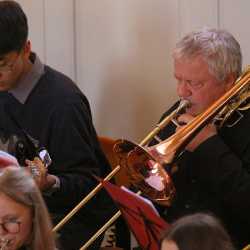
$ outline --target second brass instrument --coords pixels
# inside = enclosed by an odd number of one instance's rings
[[[164,166],[165,164],[171,165],[180,154],[187,144],[201,128],[210,122],[215,122],[219,129],[223,125],[234,112],[249,109],[250,107],[250,89],[249,85],[250,81],[250,68],[249,66],[236,81],[231,89],[228,91],[213,104],[202,113],[194,118],[191,122],[186,125],[181,127],[177,132],[165,140],[149,148],[145,148],[125,140],[118,140],[114,148],[115,152],[118,156],[120,164],[127,168],[131,183],[147,197],[162,205],[168,206],[172,203],[175,193],[175,189],[169,174],[165,171]]]
[[[114,150],[117,154],[120,164],[103,180],[109,180],[117,173],[122,166],[128,167],[128,170],[132,170],[132,173],[128,171],[131,177],[132,183],[138,190],[143,189],[143,186],[149,187],[149,191],[146,190],[146,196],[150,197],[149,192],[156,198],[152,200],[167,206],[171,205],[175,192],[175,190],[171,179],[164,169],[163,164],[171,164],[178,155],[181,150],[192,137],[195,133],[209,122],[213,121],[219,121],[219,127],[222,126],[232,113],[238,110],[250,109],[250,104],[249,100],[250,94],[250,89],[249,85],[250,81],[250,66],[236,81],[231,89],[220,98],[204,112],[196,117],[188,124],[180,128],[175,134],[163,141],[147,150],[145,146],[158,132],[170,122],[171,122],[178,112],[172,113],[161,122],[139,145],[125,140],[118,140],[114,148]],[[56,231],[60,228],[90,199],[103,187],[100,183],[96,188],[89,193],[52,231]],[[81,249],[85,249],[107,229],[122,213],[117,212],[100,230],[88,240]],[[163,185],[155,186],[157,189],[150,190],[154,185],[146,185],[145,182],[148,184],[153,184],[149,181],[151,176],[154,178],[154,173],[158,179],[164,180],[164,176],[166,177],[165,181],[162,181],[162,184],[166,184],[170,186],[164,188],[164,192],[162,192]],[[159,194],[163,194],[163,198],[157,195]],[[140,165],[141,163],[143,167],[141,169]],[[159,188],[160,192],[156,192]],[[141,178],[136,178],[138,176]]]
[[[169,175],[161,164],[157,163],[156,159],[150,154],[148,152],[144,145],[153,139],[158,133],[164,127],[171,122],[178,126],[176,119],[179,113],[190,105],[189,101],[185,100],[181,100],[178,107],[173,111],[161,122],[157,125],[155,130],[154,130],[138,145],[132,142],[122,139],[117,141],[113,149],[118,159],[121,166],[126,169],[129,176],[131,184],[137,188],[146,196],[152,200],[164,206],[170,206],[175,195],[175,188]],[[158,142],[160,140],[157,138]]]

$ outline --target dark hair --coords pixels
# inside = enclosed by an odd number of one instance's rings
[[[189,215],[185,216],[179,219],[174,223],[172,225],[169,231],[166,232],[163,236],[161,243],[165,241],[172,241],[178,246],[179,250],[233,250],[235,249],[230,238],[228,234],[218,219],[211,215],[203,213],[195,213],[197,214]]]
[[[24,46],[28,36],[28,27],[27,18],[21,7],[17,2],[9,0],[4,1],[0,1],[0,32],[1,36],[0,41],[0,57],[12,51],[20,52]]]

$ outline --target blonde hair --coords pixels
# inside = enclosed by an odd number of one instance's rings
[[[52,227],[50,218],[46,207],[44,201],[38,188],[31,176],[26,173],[22,168],[12,167],[8,167],[1,170],[0,179],[0,191],[14,200],[19,203],[32,208],[34,217],[33,218],[33,222],[32,237],[31,242],[29,245],[29,250],[56,250],[55,241],[52,232]]]

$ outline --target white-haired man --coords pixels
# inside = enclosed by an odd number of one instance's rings
[[[206,125],[187,145],[184,152],[177,161],[178,169],[172,176],[177,192],[176,198],[171,208],[163,210],[168,223],[183,215],[201,211],[210,211],[220,218],[224,223],[232,238],[238,246],[242,247],[250,242],[250,202],[249,198],[250,192],[250,136],[249,132],[250,118],[250,109],[244,111],[236,110],[220,129],[212,122]],[[212,29],[205,28],[188,34],[178,42],[173,54],[174,64],[174,73],[177,83],[177,93],[180,98],[188,100],[190,105],[183,114],[178,117],[179,123],[185,125],[205,110],[232,87],[237,77],[241,74],[242,60],[240,45],[230,33],[224,30]],[[170,124],[159,133],[160,138],[164,139],[175,133],[176,127],[172,124]],[[178,103],[163,115],[164,117],[179,104]]]

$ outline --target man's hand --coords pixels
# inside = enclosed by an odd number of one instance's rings
[[[55,184],[56,181],[54,176],[49,174],[48,175],[47,169],[44,165],[42,161],[37,157],[35,157],[33,161],[27,160],[25,162],[27,165],[26,170],[31,174],[34,179],[40,190],[44,191],[48,189]]]
[[[210,123],[204,127],[191,141],[186,147],[186,150],[193,152],[198,146],[209,138],[218,133],[215,125],[211,123]],[[194,117],[188,114],[182,114],[177,119],[180,124],[186,124],[184,125],[185,126],[194,119]],[[181,128],[182,126],[179,127],[177,127],[177,130]]]

